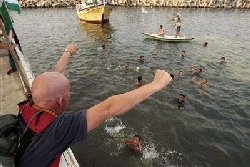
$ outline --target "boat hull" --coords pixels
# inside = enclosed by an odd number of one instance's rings
[[[175,36],[170,36],[164,35],[166,36],[160,36],[157,34],[142,33],[144,34],[146,38],[150,38],[150,39],[162,41],[169,42],[189,42],[193,40],[195,39],[193,38],[183,37],[179,37],[175,38]]]
[[[99,5],[97,6],[93,6],[87,7],[81,10],[79,6],[77,6],[77,12],[78,18],[82,21],[90,23],[99,24],[101,24],[109,21],[109,17],[112,10],[113,9],[109,6],[105,5]]]

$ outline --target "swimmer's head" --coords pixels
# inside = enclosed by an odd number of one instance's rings
[[[170,75],[172,78],[173,80],[174,78],[174,74],[170,74]]]
[[[178,101],[181,103],[185,101],[185,95],[183,94],[179,94]]]
[[[179,71],[178,75],[181,76],[183,76],[183,71]]]
[[[140,56],[139,59],[139,61],[144,62],[144,56]]]
[[[105,49],[107,47],[104,45],[102,45],[102,49]]]
[[[201,84],[207,84],[208,82],[207,78],[203,78],[205,79],[202,79]]]
[[[126,69],[129,65],[129,62],[125,62],[124,66],[125,66]]]
[[[221,59],[220,64],[224,64],[225,62],[225,57],[221,57]]]
[[[204,44],[204,46],[205,48],[208,44],[206,41]]]
[[[142,81],[142,76],[138,76],[137,78],[139,83],[140,82]]]
[[[134,135],[134,138],[137,138],[139,142],[141,141],[141,137],[138,135]]]

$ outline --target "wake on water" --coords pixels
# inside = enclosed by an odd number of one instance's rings
[[[143,142],[144,147],[142,155],[141,160],[144,163],[148,163],[154,160],[155,159],[160,159],[161,163],[165,165],[170,165],[171,158],[172,159],[177,159],[182,160],[183,155],[174,150],[167,150],[167,151],[163,148],[159,151],[155,145],[152,141],[148,142],[147,141]],[[125,146],[122,142],[123,138],[127,136],[128,136],[124,131],[127,127],[123,124],[122,120],[116,117],[109,118],[111,119],[106,120],[104,130],[105,128],[106,133],[113,137],[116,143],[116,145],[117,149],[114,149],[111,153],[110,151],[110,156],[115,157],[119,156],[122,152]],[[130,132],[133,133],[134,135],[134,132]],[[134,130],[129,130],[132,131]]]

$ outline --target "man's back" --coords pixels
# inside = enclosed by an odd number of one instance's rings
[[[56,156],[60,155],[72,144],[76,143],[85,139],[87,134],[87,124],[86,119],[85,112],[78,112],[74,113],[67,113],[57,117],[44,131],[38,134],[33,137],[32,141],[21,157],[19,157],[18,161],[18,166],[23,166],[27,167],[31,166],[49,166]]]

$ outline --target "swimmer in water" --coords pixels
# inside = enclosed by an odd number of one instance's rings
[[[137,89],[138,88],[142,86],[144,84],[142,80],[142,76],[138,76],[137,79],[138,80],[136,84]]]
[[[195,84],[197,83],[197,77],[195,75],[193,78],[192,76],[191,82]]]
[[[174,76],[175,78],[174,74],[170,74],[171,78],[172,76],[172,81],[171,82],[175,81],[174,80]]]
[[[129,62],[125,62],[124,67],[126,69],[130,68],[129,67]]]
[[[196,76],[201,76],[201,75],[203,71],[204,70],[200,67],[196,65],[190,65],[189,68],[190,73],[195,75]]]
[[[144,63],[144,59],[145,61],[144,56],[140,56],[139,59],[140,62],[143,63]]]
[[[142,153],[142,149],[143,149],[141,142],[141,137],[138,135],[134,135],[134,137],[130,138],[128,138],[124,139],[124,142],[129,149],[134,152],[138,153]]]
[[[208,43],[206,41],[204,44],[204,47],[207,47]]]
[[[189,71],[192,75],[193,74],[195,73],[195,69],[196,69],[200,66],[196,65],[190,65],[189,67]]]
[[[106,47],[105,45],[102,45],[102,48],[103,50],[107,48]]]
[[[221,65],[222,65],[226,63],[225,58],[226,57],[221,57],[220,61],[221,59],[220,64]]]
[[[198,80],[198,79],[195,75],[192,79],[192,83],[199,85],[201,89],[206,89],[208,86],[208,79],[206,78],[204,78],[199,81]]]
[[[196,68],[194,72],[194,73],[196,76],[200,76],[201,75],[203,71],[202,68]]]
[[[179,96],[177,100],[178,105],[179,109],[180,109],[184,108],[185,104],[185,95],[183,94],[179,94]]]
[[[98,51],[104,51],[106,48],[105,44],[104,46],[103,44],[102,46],[97,48]]]
[[[203,89],[207,89],[208,83],[208,82],[207,78],[203,78],[200,82],[200,88]]]
[[[183,71],[179,71],[177,75],[179,78],[182,78],[184,74],[183,75]]]
[[[186,52],[183,50],[182,50],[179,55],[183,60],[185,56],[185,54]]]

